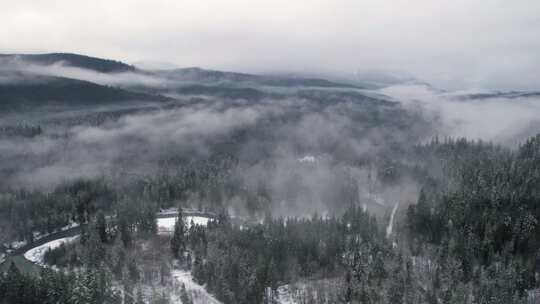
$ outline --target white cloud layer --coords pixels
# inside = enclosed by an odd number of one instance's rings
[[[425,80],[447,88],[477,87],[507,89],[534,89],[540,82],[540,17],[540,0],[513,1],[493,0],[478,1],[462,0],[449,1],[427,0],[301,0],[297,1],[199,0],[121,0],[111,1],[54,0],[48,1],[28,0],[2,1],[0,12],[0,52],[38,52],[61,51],[82,53],[134,62],[142,60],[170,62],[182,66],[197,66],[248,71],[353,71],[357,69],[372,69],[408,71]]]
[[[437,120],[435,133],[441,136],[464,137],[471,139],[477,139],[515,146],[523,142],[529,137],[540,133],[540,97],[518,98],[509,98],[493,97],[480,100],[460,100],[459,96],[475,93],[487,93],[485,92],[461,91],[450,93],[435,92],[428,87],[421,85],[398,85],[381,89],[380,92],[401,101],[408,109],[420,110],[428,120]]]

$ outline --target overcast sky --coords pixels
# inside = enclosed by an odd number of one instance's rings
[[[358,69],[373,70],[407,71],[426,81],[444,88],[540,89],[540,0],[534,0],[316,0],[188,0],[33,0],[0,0],[0,52],[74,52],[132,62],[145,61],[169,62],[179,66],[192,66],[254,72],[305,71],[332,71],[353,72]]]

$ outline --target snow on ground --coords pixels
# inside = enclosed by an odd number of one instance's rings
[[[4,246],[8,248],[9,249],[18,249],[26,245],[28,243],[25,241],[15,241],[11,243],[4,243]]]
[[[319,303],[335,303],[342,291],[340,288],[342,284],[339,279],[323,279],[321,280],[317,280],[283,285],[278,287],[274,296],[275,303],[283,304]]]
[[[45,237],[49,236],[50,234],[62,231],[65,231],[79,226],[79,224],[73,222],[68,225],[62,227],[58,229],[56,229],[51,233],[47,233],[33,232],[34,241],[38,240]]]
[[[298,159],[299,162],[306,163],[313,163],[317,161],[315,160],[317,160],[315,156],[311,155],[306,155],[303,157]]]
[[[184,216],[193,215],[191,216],[198,215],[203,216],[207,216],[213,212],[211,212],[198,210],[199,209],[189,208],[182,208],[182,212]],[[165,208],[160,209],[157,213],[157,216],[166,217],[172,216],[171,217],[177,216],[178,212],[178,208],[174,207],[170,208]]]
[[[298,302],[293,299],[292,292],[290,291],[290,287],[287,283],[287,285],[279,286],[277,290],[277,302],[281,304],[295,304]]]
[[[174,216],[178,214],[178,208],[169,208],[165,209],[161,209],[157,214],[159,215],[168,216]]]
[[[56,248],[60,246],[64,243],[66,244],[74,241],[74,240],[80,236],[75,236],[69,237],[62,238],[48,242],[40,246],[31,249],[24,253],[24,257],[28,260],[42,266],[44,265],[43,259],[45,254],[47,250]]]
[[[189,271],[181,270],[173,270],[171,273],[173,277],[178,285],[176,289],[180,290],[182,284],[184,284],[187,292],[191,297],[194,304],[222,304],[210,294],[206,291],[204,287],[194,282],[191,274]],[[179,300],[177,303],[181,303]]]
[[[386,202],[385,201],[380,195],[376,194],[370,194],[369,197],[371,200],[379,205],[384,206],[386,206]]]
[[[158,234],[164,234],[171,233],[174,231],[174,227],[177,217],[169,217],[165,218],[157,218]],[[211,218],[200,216],[184,216],[184,222],[189,230],[192,222],[196,225],[206,226]]]
[[[540,301],[540,289],[532,289],[534,290],[529,290],[527,291],[528,295],[529,303],[539,303]]]
[[[56,233],[61,231],[65,231],[79,226],[79,224],[73,222],[68,225],[62,227],[58,229],[56,229],[51,233],[45,233],[33,232],[34,241],[36,241],[48,236],[52,234],[52,233]],[[24,241],[15,241],[11,243],[4,243],[3,245],[8,248],[11,249],[18,249],[26,245],[27,245],[27,241],[23,240]]]
[[[395,214],[398,208],[399,204],[399,202],[397,202],[394,206],[392,210],[390,218],[389,223],[386,230],[386,236],[389,237],[391,236],[393,229],[394,220]]]

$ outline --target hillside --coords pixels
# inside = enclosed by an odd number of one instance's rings
[[[284,76],[257,75],[253,74],[220,71],[197,68],[185,68],[179,69],[159,71],[155,73],[177,81],[187,81],[219,84],[231,84],[250,83],[253,85],[258,85],[276,87],[311,87],[334,88],[342,88],[357,89],[362,87],[343,83],[339,83],[320,78],[311,78]]]
[[[47,54],[0,54],[0,59],[19,60],[29,63],[41,65],[50,65],[60,63],[66,66],[81,68],[103,73],[109,73],[132,72],[136,70],[135,67],[118,61],[87,56],[83,55],[68,53],[49,53]]]
[[[0,83],[0,109],[9,110],[40,106],[55,105],[71,106],[78,105],[100,105],[109,104],[113,102],[136,101],[165,101],[170,99],[162,96],[135,92],[108,86],[100,85],[86,81],[59,77],[45,76],[26,75],[21,78],[25,81],[6,83]]]

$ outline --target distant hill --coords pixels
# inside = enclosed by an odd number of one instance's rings
[[[351,72],[327,71],[323,70],[322,71],[302,72],[284,72],[273,74],[278,77],[298,78],[319,79],[325,79],[333,83],[345,84],[359,88],[366,89],[378,89],[390,86],[407,83],[417,83],[421,82],[413,76],[409,74],[401,72],[360,70]]]
[[[278,87],[312,87],[335,88],[352,88],[361,89],[361,87],[349,84],[339,83],[317,78],[310,78],[292,77],[276,76],[258,75],[242,73],[217,71],[198,68],[181,68],[183,69],[163,70],[156,73],[169,79],[180,81],[188,81],[202,83],[222,84],[226,85],[238,83],[250,83],[253,85],[258,85]]]
[[[238,99],[256,101],[268,98],[282,98],[287,94],[312,100],[366,102],[380,102],[361,93],[357,89],[363,89],[361,86],[327,80],[322,78],[278,75],[259,75],[243,73],[208,70],[200,68],[183,68],[179,69],[146,71],[118,61],[67,53],[35,54],[34,55],[20,54],[0,55],[0,62],[15,62],[0,67],[0,108],[32,107],[44,105],[76,105],[107,104],[113,102],[132,100],[159,101],[172,99],[163,96],[201,95],[229,99]],[[66,78],[61,75],[40,72],[40,76],[21,68],[26,63],[46,66],[60,63],[67,66],[104,73],[112,73],[135,72],[141,75],[149,76],[161,85],[148,85],[143,82],[123,83],[114,87],[90,82],[88,78]]]
[[[491,92],[477,93],[457,95],[457,99],[479,100],[484,99],[499,98],[512,99],[523,98],[540,97],[540,91],[514,91],[502,92],[496,91],[498,92]]]
[[[177,89],[176,92],[180,94],[193,95],[204,95],[232,99],[258,100],[274,95],[252,88],[236,88],[215,86],[197,85],[189,85]]]
[[[6,54],[0,55],[0,59],[8,59],[19,60],[30,63],[42,65],[51,65],[57,63],[62,63],[67,66],[91,70],[103,73],[115,73],[135,71],[137,69],[133,66],[117,61],[69,53],[50,53],[46,54]]]
[[[137,101],[165,101],[170,99],[162,96],[143,93],[133,92],[123,89],[95,84],[90,82],[79,80],[59,77],[45,76],[26,75],[26,81],[8,82],[0,83],[0,109],[4,110],[36,107],[54,105],[69,106],[92,105],[100,105],[109,104],[114,102]],[[23,77],[19,74],[19,79]]]

